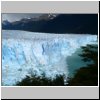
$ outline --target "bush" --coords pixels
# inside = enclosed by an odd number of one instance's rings
[[[32,75],[30,76],[26,76],[26,78],[24,78],[21,82],[17,82],[17,85],[20,86],[64,86],[64,76],[62,75],[56,76],[56,78],[54,79],[48,78],[44,75],[40,76]]]
[[[82,47],[83,51],[84,52],[80,55],[83,59],[83,61],[87,62],[91,62],[92,60],[92,64],[89,64],[85,67],[83,67],[78,70],[77,71],[75,74],[76,75],[72,78],[69,78],[68,83],[69,86],[97,86],[98,84],[98,49],[97,45],[87,45],[86,47]]]

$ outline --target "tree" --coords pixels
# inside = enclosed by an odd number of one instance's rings
[[[16,85],[21,86],[63,86],[64,84],[64,76],[62,75],[57,75],[54,79],[48,78],[44,75],[46,74],[41,75],[43,76],[30,75],[32,76],[27,76],[21,81],[19,83],[18,81]]]
[[[74,76],[75,77],[69,78],[68,83],[69,86],[97,86],[98,84],[98,46],[96,45],[87,45],[86,47],[82,47],[82,54],[79,55],[83,58],[84,63],[85,62],[88,62],[87,66],[83,67],[78,70],[77,71]]]

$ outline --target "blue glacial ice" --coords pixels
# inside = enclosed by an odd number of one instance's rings
[[[88,44],[93,44],[97,43],[97,37],[96,35],[92,35],[86,34],[85,35],[81,34],[51,34],[31,32],[22,31],[14,30],[3,30],[2,33],[2,85],[12,85],[16,84],[17,81],[21,81],[26,75],[30,75],[31,73],[35,73],[36,75],[41,76],[42,72],[46,74],[46,77],[53,78],[57,75],[61,75],[63,74],[67,77],[69,72],[68,71],[67,63],[66,59],[67,57],[72,55],[77,49]]]

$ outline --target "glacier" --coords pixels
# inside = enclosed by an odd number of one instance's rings
[[[33,73],[37,75],[37,76],[41,76],[44,72],[46,75],[46,77],[51,78],[55,78],[56,75],[65,75],[67,78],[69,73],[68,68],[66,58],[72,55],[76,50],[82,46],[86,46],[88,44],[96,44],[97,42],[97,35],[83,34],[67,34],[69,33],[63,34],[55,34],[45,33],[31,32],[16,30],[2,30],[2,85],[4,86],[8,86],[15,85],[17,81],[21,81],[26,75],[30,75]]]

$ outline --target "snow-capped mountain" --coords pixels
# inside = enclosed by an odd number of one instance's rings
[[[13,85],[18,81],[22,80],[26,75],[30,75],[30,73],[34,73],[39,76],[41,76],[42,73],[45,73],[47,78],[48,77],[54,78],[55,76],[61,74],[59,75],[65,74],[66,77],[68,77],[69,70],[68,69],[66,58],[69,56],[70,56],[79,48],[88,44],[95,44],[97,40],[97,36],[95,35],[91,35],[87,34],[83,35],[79,34],[78,35],[74,34],[67,34],[69,33],[63,34],[51,34],[31,32],[23,31],[7,30],[3,30],[2,33],[2,84],[5,85]]]
[[[41,20],[51,20],[57,17],[58,16],[60,15],[57,14],[45,14],[41,15],[38,19]]]
[[[70,14],[72,15],[64,14],[60,14],[62,15],[56,14],[44,14],[40,16],[35,18],[24,18],[18,21],[12,22],[9,24],[5,24],[5,21],[3,21],[2,25],[2,29],[9,30],[21,30],[28,31],[37,32],[54,33],[66,33],[64,34],[68,33],[71,34],[69,33],[85,34],[89,33],[92,34],[98,34],[98,15],[96,14]]]
[[[10,25],[11,24],[8,20],[5,20],[3,21],[2,22],[3,27],[5,25]]]

